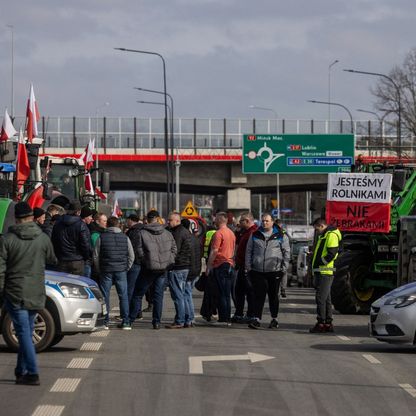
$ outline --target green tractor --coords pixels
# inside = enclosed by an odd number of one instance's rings
[[[377,233],[351,232],[343,232],[343,246],[335,264],[336,269],[331,294],[334,308],[343,314],[368,313],[372,302],[397,286],[400,218],[404,216],[415,215],[416,211],[416,167],[399,165],[393,166],[387,166],[379,164],[365,165],[362,172],[375,173],[391,173],[393,178],[392,185],[391,224],[389,234]]]

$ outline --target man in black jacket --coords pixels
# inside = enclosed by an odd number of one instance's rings
[[[192,292],[194,285],[195,280],[200,276],[201,272],[202,264],[201,260],[202,256],[202,253],[200,241],[194,233],[191,226],[191,222],[187,219],[182,219],[181,223],[185,228],[189,230],[191,238],[191,258],[190,267],[185,286],[184,300],[185,306],[185,319],[184,328],[190,328],[194,326],[193,322],[194,320],[194,307],[192,295]]]
[[[58,270],[64,272],[80,275],[84,275],[85,261],[89,259],[91,254],[90,233],[86,224],[80,218],[81,207],[79,201],[74,201],[70,203],[66,214],[61,217],[54,226],[52,232],[52,241],[58,262]]]
[[[168,280],[171,296],[174,303],[176,313],[174,322],[165,327],[171,329],[179,329],[184,327],[185,321],[185,287],[191,263],[191,236],[188,230],[183,227],[181,223],[181,216],[177,213],[171,213],[168,218],[168,222],[169,228],[174,238],[177,248],[177,252],[172,270],[168,271]]]

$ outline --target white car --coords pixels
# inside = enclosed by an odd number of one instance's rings
[[[296,272],[297,280],[298,287],[307,286],[307,281],[306,283],[308,272],[308,260],[309,248],[308,244],[303,246],[299,247],[297,258]]]
[[[414,344],[416,340],[416,282],[413,282],[397,288],[383,296],[372,304],[370,314],[370,322],[369,327],[371,336],[381,341],[392,343],[399,343]]]
[[[104,327],[104,321],[106,310],[104,298],[96,282],[86,277],[52,271],[45,271],[46,307],[36,315],[33,339],[36,351],[40,352],[60,342],[65,335],[73,335],[79,333],[89,333]],[[4,308],[0,316],[0,331],[6,344],[14,351],[18,351],[18,341],[9,315]]]

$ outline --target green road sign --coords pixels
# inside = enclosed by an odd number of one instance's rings
[[[243,173],[247,174],[258,173],[268,173],[272,174],[281,173],[319,173],[342,172],[350,172],[351,166],[354,162],[354,134],[294,134],[266,135],[258,134],[256,135],[244,135],[243,142]]]

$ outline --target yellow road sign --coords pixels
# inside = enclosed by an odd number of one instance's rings
[[[189,201],[185,207],[181,214],[182,217],[196,217],[198,216],[198,212],[197,211],[193,205],[191,201]]]

